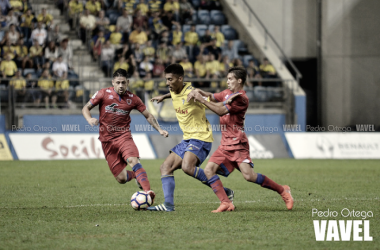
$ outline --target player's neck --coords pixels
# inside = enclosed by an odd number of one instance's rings
[[[179,92],[175,92],[175,94],[180,94],[184,88],[186,84],[184,82],[182,86],[178,91]]]
[[[237,88],[230,90],[234,93],[238,92],[242,90],[243,90],[243,86],[240,86],[236,87]]]

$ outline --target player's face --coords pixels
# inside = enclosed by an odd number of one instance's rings
[[[178,94],[183,86],[183,78],[182,76],[178,76],[171,73],[167,74],[165,74],[166,82],[167,87],[168,85],[169,90],[174,92]]]
[[[233,73],[229,73],[227,76],[227,81],[228,89],[232,91],[232,92],[236,92],[234,91],[237,90],[241,83],[241,79],[238,80]]]
[[[113,86],[115,91],[120,95],[124,94],[125,90],[126,91],[129,84],[129,80],[126,79],[126,77],[116,77],[112,80],[112,84]]]

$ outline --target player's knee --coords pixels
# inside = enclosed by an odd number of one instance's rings
[[[165,175],[170,174],[171,170],[171,166],[168,164],[164,162],[160,167],[160,169],[161,175]]]
[[[243,173],[243,176],[246,181],[250,182],[254,182],[255,180],[253,173]]]
[[[133,166],[139,163],[139,161],[137,157],[131,157],[127,159],[127,163],[131,166]]]
[[[206,166],[206,169],[205,167],[204,172],[207,178],[210,178],[216,174],[213,170],[212,168]]]
[[[196,167],[192,165],[187,162],[183,162],[182,167],[182,169],[185,173],[189,175],[193,175],[194,171],[194,167]]]
[[[117,175],[116,180],[119,182],[117,183],[124,184],[127,182],[127,178],[124,176],[118,176]]]

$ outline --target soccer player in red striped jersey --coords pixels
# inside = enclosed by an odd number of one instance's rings
[[[291,210],[293,206],[293,199],[291,195],[289,186],[283,186],[278,184],[264,175],[253,172],[253,164],[249,154],[249,145],[247,137],[244,131],[244,124],[245,114],[248,108],[249,100],[243,88],[246,80],[247,72],[243,67],[231,67],[228,72],[227,79],[228,89],[214,94],[197,89],[188,95],[188,100],[194,99],[205,105],[212,111],[220,116],[220,124],[223,129],[221,144],[211,157],[204,171],[210,185],[221,202],[219,208],[211,212],[216,213],[226,211],[232,211],[236,208],[224,192],[223,185],[217,174],[219,174],[227,177],[235,168],[239,170],[247,181],[255,183],[279,193],[282,197],[286,204],[287,209]],[[204,97],[210,97],[211,102],[207,102]],[[232,98],[235,98],[232,102],[227,101]]]
[[[168,137],[168,132],[161,129],[156,119],[146,108],[146,107],[139,97],[128,91],[129,80],[127,78],[127,71],[123,69],[119,69],[114,72],[112,82],[113,87],[106,88],[102,89],[95,93],[89,102],[82,108],[82,114],[91,126],[97,126],[99,123],[99,139],[102,143],[102,148],[110,169],[116,179],[120,184],[124,184],[136,178],[137,182],[141,189],[150,194],[153,201],[155,196],[154,192],[150,188],[150,184],[145,170],[142,166],[139,160],[139,152],[133,140],[130,128],[131,119],[130,112],[135,109],[142,113],[149,123],[164,137]],[[99,121],[95,118],[91,117],[90,110],[99,104]],[[130,165],[133,171],[126,171],[127,162]]]

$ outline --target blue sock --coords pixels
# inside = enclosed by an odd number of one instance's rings
[[[197,179],[201,181],[204,184],[210,186],[208,183],[208,181],[203,169],[198,167],[195,167],[195,170],[192,176]]]
[[[211,183],[212,184],[216,181],[221,179],[217,176],[219,175],[213,175],[215,176],[211,177],[208,181],[204,182],[202,180],[202,183],[210,187],[211,187]],[[227,192],[228,189],[224,187],[224,189],[227,195],[228,190]],[[205,175],[203,169],[199,169],[202,170],[202,174]],[[195,172],[197,171],[197,167],[195,171]],[[199,170],[198,174],[199,176],[199,172],[200,172]],[[205,179],[207,180],[207,178]]]
[[[163,175],[162,177],[161,175],[162,188],[164,193],[165,203],[169,204],[174,206],[174,195],[175,183],[174,176],[172,175]]]
[[[143,167],[142,166],[140,163],[137,164],[132,167],[133,172],[134,171],[135,172]]]
[[[259,173],[257,173],[257,178],[255,182],[257,184],[262,185],[263,181],[264,182],[265,177],[266,176]]]
[[[211,186],[211,184],[212,184],[217,181],[221,179],[217,176],[219,175],[215,175],[208,180],[208,185]]]

